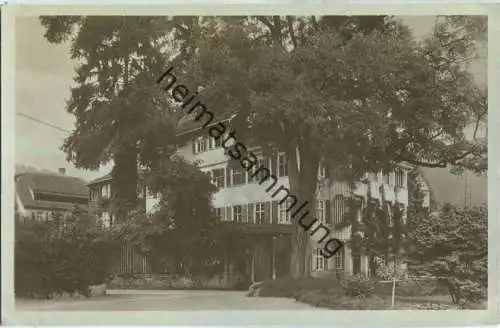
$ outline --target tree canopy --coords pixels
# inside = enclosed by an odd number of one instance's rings
[[[284,151],[287,157],[291,190],[302,200],[314,204],[319,162],[328,164],[330,174],[342,167],[346,179],[353,180],[367,171],[390,170],[395,163],[403,161],[419,166],[436,167],[456,166],[481,172],[486,170],[486,144],[465,138],[464,128],[476,120],[486,120],[486,96],[474,83],[463,62],[474,48],[474,35],[484,32],[481,20],[465,17],[449,16],[439,25],[431,38],[417,43],[408,27],[389,16],[315,16],[303,17],[281,16],[251,16],[247,17],[56,17],[42,18],[50,42],[60,42],[72,35],[72,57],[83,59],[67,109],[77,117],[76,129],[63,146],[70,159],[82,167],[95,168],[113,157],[115,163],[114,174],[120,177],[120,199],[132,199],[131,181],[136,179],[137,162],[153,167],[158,154],[172,154],[176,144],[173,122],[181,113],[162,97],[156,97],[158,89],[150,86],[173,59],[176,69],[184,75],[192,90],[200,90],[199,97],[215,112],[233,112],[238,114],[232,123],[240,141],[258,145],[266,151]],[[295,277],[307,274],[305,259],[308,236],[295,224],[291,272]]]

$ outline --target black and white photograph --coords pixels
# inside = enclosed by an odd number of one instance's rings
[[[12,17],[16,37],[11,52],[15,80],[12,97],[13,137],[10,216],[1,220],[12,220],[12,296],[16,313],[87,312],[123,311],[123,316],[147,311],[233,311],[319,313],[324,316],[348,310],[352,319],[365,311],[427,310],[441,314],[492,310],[488,285],[488,212],[488,16],[484,14],[428,14],[424,15],[317,13],[299,15],[268,11],[268,15],[226,14],[174,15],[103,11],[103,14],[25,14]],[[429,311],[411,313],[424,317]]]

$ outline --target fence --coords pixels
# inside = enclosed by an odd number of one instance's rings
[[[130,245],[122,245],[121,249],[115,261],[112,266],[111,272],[114,274],[144,274],[151,273],[150,261],[149,257],[142,253],[136,248]]]

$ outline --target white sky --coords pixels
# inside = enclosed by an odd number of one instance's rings
[[[37,17],[19,17],[16,21],[16,111],[36,118],[68,130],[73,130],[73,117],[65,111],[65,102],[69,97],[76,64],[69,59],[69,45],[53,45],[48,43],[43,36],[44,29],[39,22]],[[32,121],[20,116],[16,116],[16,163],[33,166],[54,171],[61,167],[66,168],[67,175],[78,176],[87,181],[108,173],[111,167],[105,167],[93,172],[76,169],[71,163],[66,162],[65,154],[59,149],[67,133],[55,129]],[[412,28],[416,37],[421,37],[433,30],[434,16],[402,16],[403,20]],[[472,64],[472,71],[480,81],[486,81],[486,58]]]

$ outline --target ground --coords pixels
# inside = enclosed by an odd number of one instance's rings
[[[124,310],[128,311],[155,310],[169,311],[184,310],[312,310],[317,309],[306,304],[300,303],[292,299],[280,298],[272,298],[246,297],[246,292],[242,291],[149,291],[117,290],[115,291],[108,291],[109,295],[105,296],[78,300],[16,300],[16,310],[37,311],[107,311]]]

